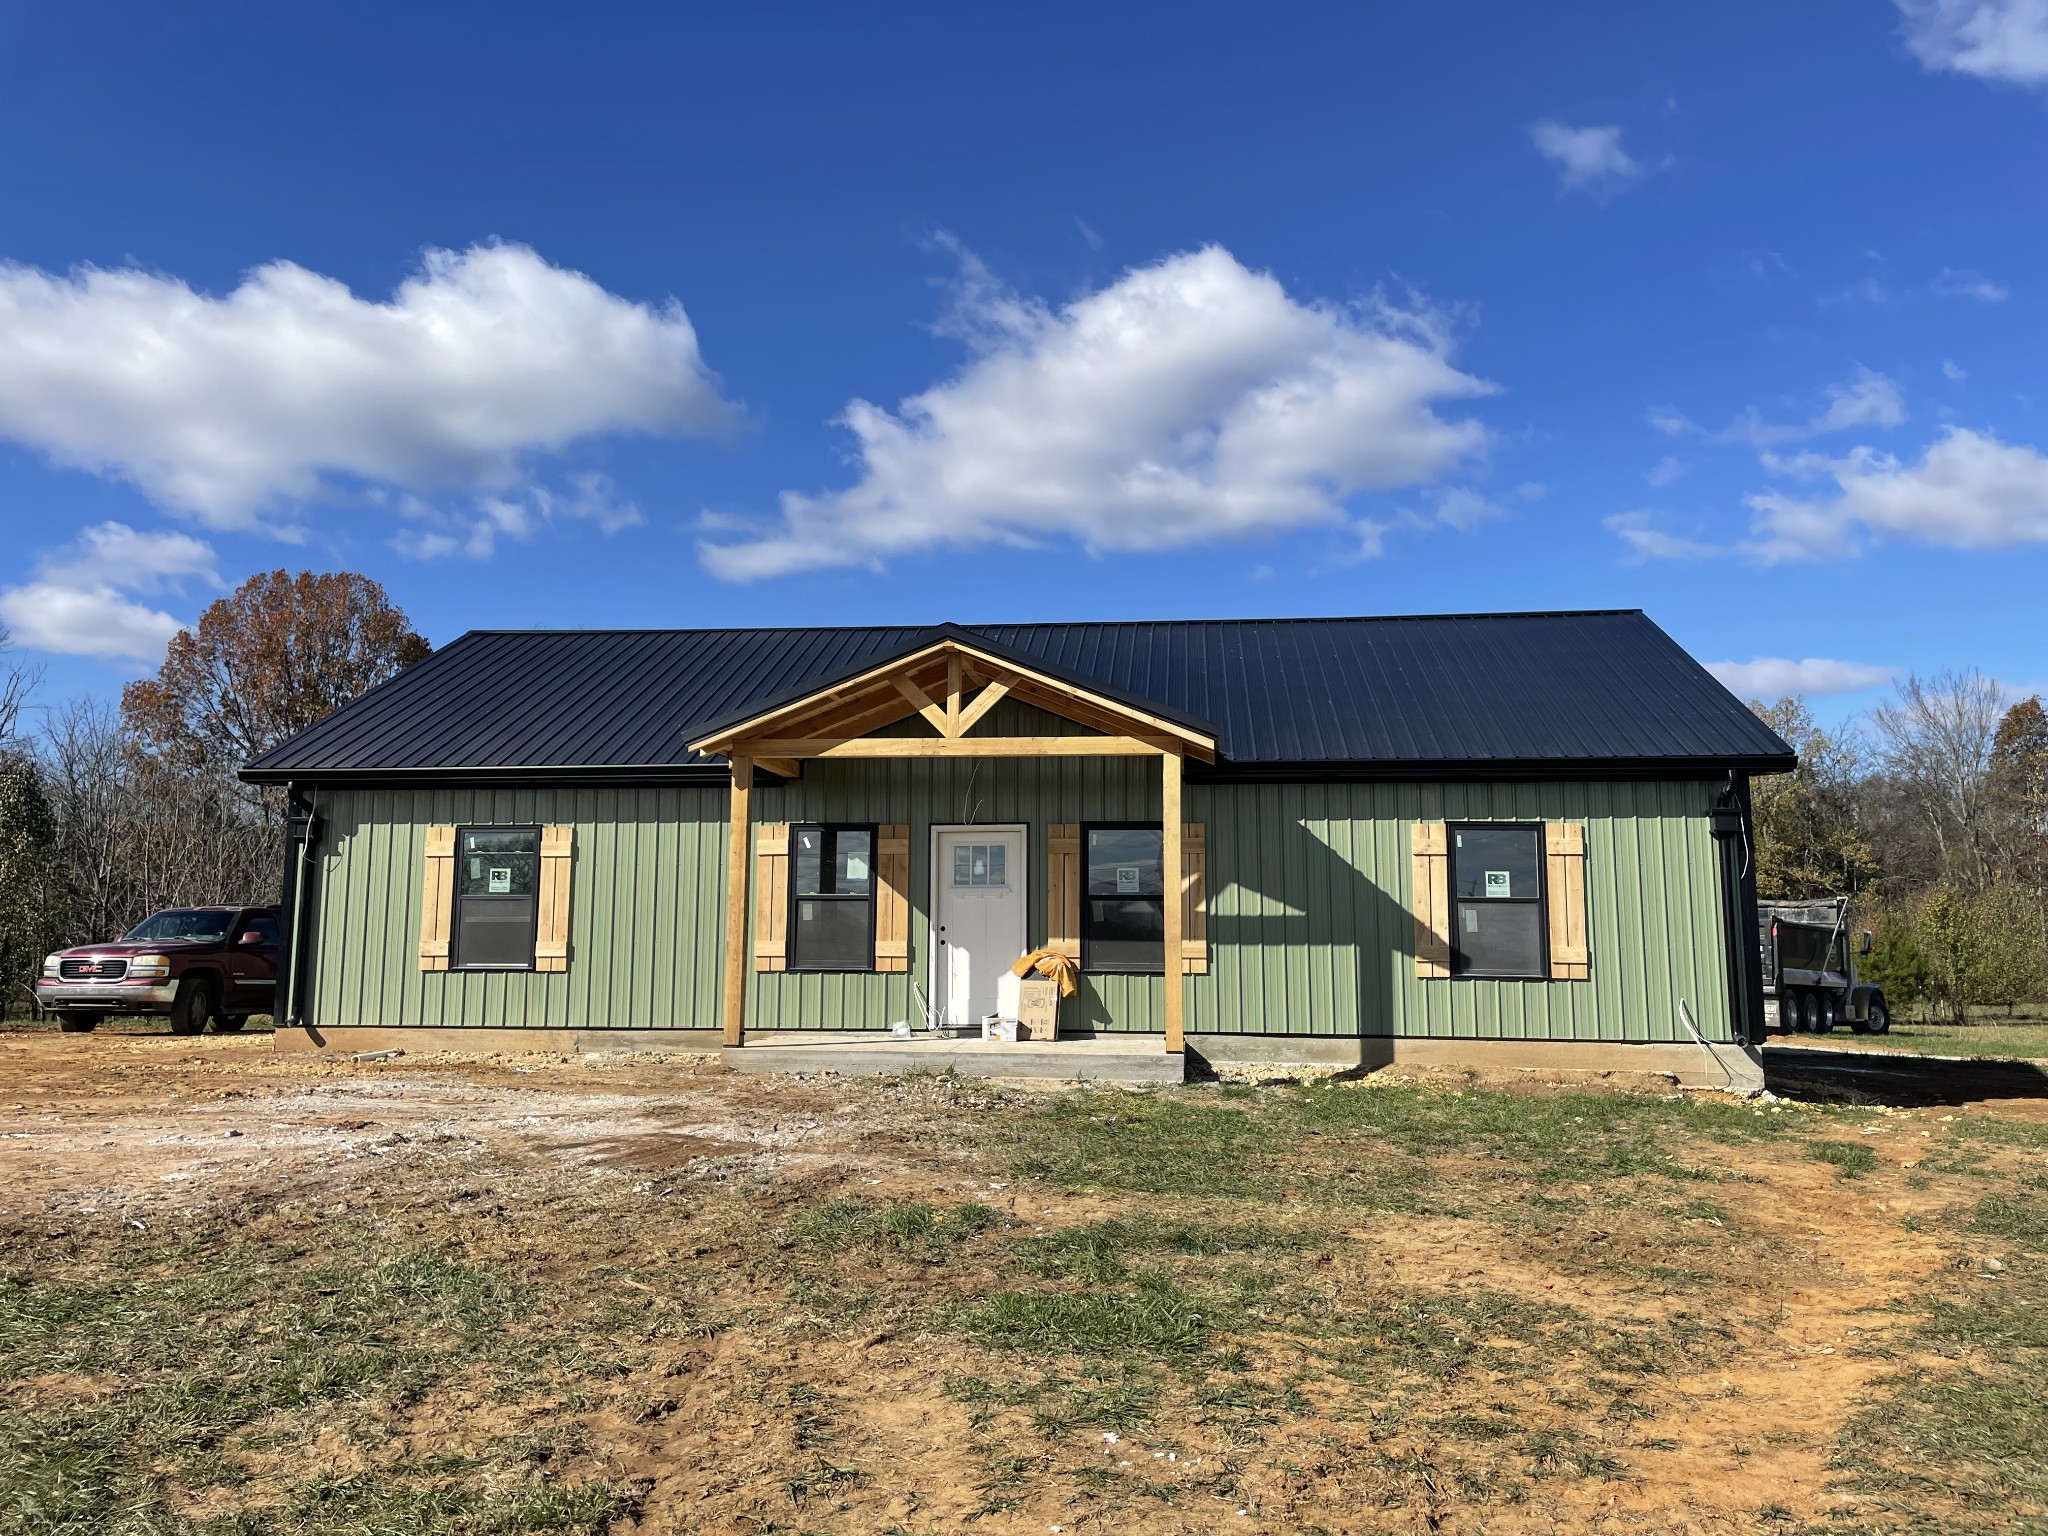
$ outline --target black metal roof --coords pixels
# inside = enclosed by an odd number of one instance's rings
[[[260,782],[401,778],[716,778],[723,766],[687,749],[720,723],[744,717],[951,635],[1010,654],[1022,662],[1214,732],[1219,762],[1201,776],[1506,776],[1790,769],[1792,750],[1639,610],[1570,613],[800,629],[470,632],[247,766],[242,776]]]

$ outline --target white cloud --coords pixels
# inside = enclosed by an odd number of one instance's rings
[[[1835,495],[1803,499],[1772,491],[1748,498],[1756,519],[1743,552],[1767,564],[1857,554],[1869,535],[1960,549],[1996,549],[2048,542],[2048,459],[2035,449],[1962,428],[1950,428],[1914,464],[1863,447],[1838,460],[1811,453],[1766,461],[1773,470],[1796,478],[1833,480]]]
[[[1904,17],[1904,33],[1908,47],[1927,68],[1965,74],[1984,79],[2029,85],[2048,83],[2048,0],[1895,0]]]
[[[1659,488],[1670,485],[1687,473],[1690,467],[1687,463],[1673,455],[1665,455],[1645,474],[1645,479],[1651,486]]]
[[[218,588],[221,583],[213,550],[204,542],[184,534],[139,532],[121,523],[110,522],[86,529],[72,548],[44,556],[32,581],[0,590],[0,621],[21,645],[51,653],[154,663],[182,624],[173,616],[133,600],[131,594],[181,590],[187,580]]]
[[[1944,374],[1951,382],[1961,382],[1968,378],[1967,372],[1952,360],[1944,360],[1941,366]]]
[[[336,281],[285,261],[256,268],[227,296],[204,296],[179,280],[132,269],[81,269],[65,277],[18,265],[0,265],[0,434],[39,449],[56,462],[129,481],[158,503],[215,527],[276,529],[276,504],[344,494],[363,486],[504,493],[522,485],[526,459],[598,433],[717,433],[733,420],[681,305],[632,303],[518,245],[487,245],[460,252],[433,250],[387,303],[362,300]]]
[[[1692,560],[1718,557],[1728,552],[1723,547],[1677,536],[1656,527],[1657,515],[1647,511],[1632,511],[1610,515],[1602,524],[1628,545],[1635,564],[1652,559]]]
[[[1655,407],[1648,413],[1651,426],[1668,437],[1694,436],[1709,442],[1743,444],[1760,449],[1869,426],[1889,428],[1902,424],[1907,417],[1903,398],[1896,384],[1885,375],[1861,367],[1850,380],[1826,388],[1826,407],[1801,423],[1772,423],[1753,407],[1746,408],[1724,429],[1713,433],[1670,407]],[[1668,456],[1658,468],[1678,462]]]
[[[1761,448],[1869,426],[1891,428],[1902,424],[1906,417],[1903,399],[1895,383],[1886,376],[1861,368],[1852,380],[1827,387],[1827,408],[1802,423],[1768,423],[1752,408],[1746,410],[1719,436],[1720,440],[1738,442]]]
[[[466,508],[450,509],[407,497],[400,503],[399,513],[413,525],[402,529],[389,541],[394,549],[411,559],[430,560],[459,556],[485,560],[495,553],[501,537],[527,543],[544,527],[566,520],[594,523],[606,536],[646,522],[645,515],[635,503],[620,500],[609,477],[591,472],[571,477],[567,495],[536,483],[505,496],[481,496]]]
[[[1546,118],[1530,126],[1529,136],[1536,149],[1558,169],[1563,191],[1584,191],[1597,195],[1617,190],[1642,176],[1644,168],[1622,147],[1620,127],[1613,125],[1574,127]]]
[[[1343,522],[1353,494],[1433,483],[1488,445],[1481,423],[1438,415],[1441,402],[1491,393],[1492,386],[1453,367],[1448,336],[1433,313],[1379,301],[1357,306],[1295,301],[1272,275],[1248,270],[1227,251],[1213,246],[1137,269],[1057,309],[1004,288],[969,256],[944,331],[966,343],[971,357],[953,376],[891,409],[855,399],[840,418],[857,439],[861,474],[851,488],[814,495],[784,492],[779,524],[751,539],[699,544],[705,566],[725,580],[749,580],[817,568],[877,566],[888,557],[941,548],[1075,539],[1090,551],[1154,550]],[[731,526],[722,513],[703,522],[712,531]]]
[[[1486,523],[1504,519],[1509,516],[1507,511],[1480,493],[1467,487],[1449,487],[1433,493],[1433,520],[1440,525],[1462,532],[1471,532]]]
[[[1967,298],[1986,303],[2002,303],[2011,296],[2008,288],[1973,271],[1943,267],[1931,286],[1941,296]]]
[[[1722,661],[1705,663],[1706,669],[1736,695],[1746,699],[1772,700],[1791,695],[1820,695],[1856,692],[1886,684],[1894,676],[1894,669],[1835,659],[1756,657],[1746,662]]]

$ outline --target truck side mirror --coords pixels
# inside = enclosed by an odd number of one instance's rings
[[[1873,952],[1874,936],[1870,931],[1865,931],[1861,934],[1858,952],[1860,957],[1867,957]]]

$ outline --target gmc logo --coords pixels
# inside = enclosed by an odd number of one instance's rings
[[[98,962],[86,962],[79,967],[82,974],[99,974],[103,968]]]

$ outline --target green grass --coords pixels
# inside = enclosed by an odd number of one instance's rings
[[[948,1308],[943,1320],[982,1346],[991,1350],[1112,1357],[1186,1357],[1202,1350],[1209,1336],[1214,1310],[1163,1273],[1138,1274],[1134,1287],[1116,1292],[1095,1289],[1073,1292],[1006,1290]]]
[[[1485,1158],[1521,1181],[1701,1177],[1697,1167],[1676,1154],[1686,1141],[1740,1144],[1780,1135],[1783,1126],[1731,1100],[1590,1092],[1537,1096],[1342,1082],[1272,1089],[1068,1095],[991,1129],[992,1140],[1010,1145],[1014,1171],[1068,1188],[1268,1201],[1293,1193],[1342,1204],[1416,1213],[1437,1208],[1428,1160],[1447,1157]]]
[[[1943,1364],[1906,1371],[1891,1383],[1896,1394],[1853,1419],[1841,1437],[1838,1462],[1860,1490],[1895,1497],[1944,1493],[1983,1515],[1983,1529],[1993,1529],[2020,1504],[2048,1505],[2048,1390],[2048,1203],[2034,1196],[2044,1183],[2037,1175],[2020,1185],[2025,1192],[1986,1194],[1953,1220],[1957,1236],[1967,1243],[1959,1279],[1929,1299],[1923,1317],[1900,1341],[1900,1348],[1936,1356]]]
[[[789,1222],[786,1239],[796,1247],[826,1256],[856,1253],[897,1256],[939,1263],[967,1240],[1002,1223],[999,1213],[981,1204],[968,1204],[944,1211],[920,1202],[884,1203],[858,1198],[843,1198],[798,1211]]]
[[[0,1276],[0,1379],[83,1377],[102,1384],[29,1406],[15,1398],[0,1409],[0,1529],[44,1536],[145,1536],[199,1529],[174,1513],[169,1487],[234,1489],[247,1478],[229,1452],[240,1446],[286,1449],[326,1425],[375,1442],[377,1415],[402,1411],[487,1358],[508,1352],[523,1298],[503,1276],[432,1247],[406,1247],[358,1230],[336,1234],[333,1257],[299,1266],[260,1264],[231,1244],[136,1241],[90,1278],[57,1279],[30,1269]],[[592,1532],[625,1506],[625,1494],[596,1484],[564,1485],[529,1470],[516,1448],[503,1466],[475,1463],[451,1486],[449,1465],[383,1469],[374,1477],[300,1483],[280,1510],[225,1515],[207,1527],[207,1536],[286,1529],[298,1536],[442,1529],[467,1532]]]
[[[1833,1165],[1837,1178],[1844,1181],[1859,1179],[1876,1169],[1878,1165],[1875,1153],[1870,1146],[1860,1143],[1821,1140],[1810,1142],[1807,1147],[1808,1156],[1814,1160]]]
[[[1771,1043],[1808,1043],[1828,1049],[1887,1050],[1942,1056],[2048,1061],[2048,1004],[2019,1004],[2010,1017],[2002,1010],[1982,1010],[1967,1024],[1959,1026],[1918,1018],[1896,1017],[1885,1035],[1859,1035],[1843,1025],[1825,1036],[1771,1036]]]

